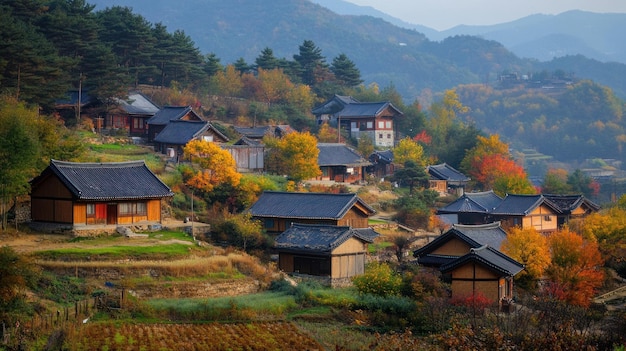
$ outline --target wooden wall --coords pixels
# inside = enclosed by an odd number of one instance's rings
[[[497,275],[491,270],[482,265],[471,262],[459,267],[451,272],[452,278],[452,282],[451,286],[453,298],[457,297],[461,298],[472,295],[474,293],[479,292],[496,304],[501,299],[499,285],[501,277]]]

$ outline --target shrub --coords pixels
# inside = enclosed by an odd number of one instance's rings
[[[362,294],[369,294],[381,296],[391,296],[400,295],[402,287],[402,277],[392,270],[389,264],[373,262],[366,266],[365,274],[357,276],[353,279],[353,283],[357,290]]]

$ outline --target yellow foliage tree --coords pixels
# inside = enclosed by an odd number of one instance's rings
[[[240,73],[237,71],[233,65],[228,65],[224,71],[218,71],[216,75],[213,78],[215,81],[221,94],[225,96],[238,96],[241,92],[244,86]]]
[[[325,124],[322,124],[318,132],[317,137],[320,142],[324,143],[328,143],[337,142],[338,140],[337,130],[331,127],[330,127],[328,123],[323,123]]]
[[[290,178],[298,182],[305,179],[310,179],[320,175],[321,171],[317,163],[319,151],[317,147],[317,140],[314,136],[307,132],[295,132],[287,134],[283,139],[269,138],[264,138],[264,142],[271,150],[268,157],[269,165],[272,170],[280,174],[285,174]]]
[[[507,255],[521,263],[526,267],[516,278],[520,281],[528,288],[535,285],[533,284],[542,277],[546,269],[551,264],[550,252],[547,239],[533,228],[528,228],[524,229],[517,227],[512,227],[508,233],[507,237],[501,246],[500,250]]]
[[[186,181],[188,185],[206,192],[210,192],[217,186],[224,184],[228,184],[234,187],[240,184],[241,174],[237,172],[236,162],[229,152],[219,147],[217,144],[201,140],[192,140],[184,147],[184,156],[197,164],[202,168]]]
[[[397,146],[393,149],[394,159],[394,163],[402,165],[406,163],[406,161],[413,161],[417,166],[422,167],[426,167],[426,159],[424,153],[423,147],[418,143],[413,140],[409,137],[407,137],[400,140]]]

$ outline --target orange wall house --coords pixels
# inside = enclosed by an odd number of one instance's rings
[[[149,170],[143,161],[108,163],[77,163],[52,160],[47,168],[37,177],[31,181],[31,216],[33,221],[68,224],[75,226],[110,225],[130,225],[140,223],[161,223],[161,200],[173,195],[170,189]]]

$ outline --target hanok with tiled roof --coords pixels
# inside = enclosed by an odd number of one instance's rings
[[[451,229],[423,247],[414,251],[414,255],[420,265],[439,269],[446,279],[452,281],[452,297],[460,297],[480,292],[493,301],[499,303],[512,299],[513,277],[524,267],[498,250],[506,238],[506,234],[499,222],[481,225],[454,225]]]
[[[462,173],[446,163],[435,165],[431,165],[427,167],[427,171],[430,177],[429,182],[429,188],[436,191],[441,195],[446,195],[452,193],[458,196],[463,195],[465,186],[470,179]]]
[[[478,291],[488,299],[502,308],[507,307],[512,303],[513,295],[513,277],[523,270],[524,266],[510,257],[487,245],[476,248],[471,248],[468,253],[440,267],[441,274],[450,278],[451,286],[452,298],[464,298],[476,294]]]
[[[160,109],[157,105],[153,103],[150,99],[140,92],[131,92],[126,99],[114,99],[118,107],[108,112],[105,123],[108,128],[127,128],[132,136],[148,137],[148,130],[147,121],[155,115]]]
[[[506,234],[498,222],[479,225],[454,225],[447,231],[428,244],[414,251],[414,256],[418,259],[418,263],[425,266],[434,267],[438,268],[442,265],[447,263],[466,253],[472,248],[477,248],[486,244],[499,250],[502,242],[506,239]]]
[[[395,119],[402,116],[404,114],[389,101],[377,102],[361,102],[350,97],[335,95],[332,99],[313,109],[312,112],[316,117],[318,124],[329,123],[333,124],[348,132],[351,138],[358,139],[363,135],[368,136],[373,142],[375,146],[382,147],[391,147],[395,146]]]
[[[210,123],[206,121],[196,121],[174,120],[167,124],[164,129],[154,138],[155,150],[164,153],[172,152],[167,156],[180,158],[183,154],[183,149],[186,144],[193,140],[202,140],[220,143],[227,142],[228,138],[218,130]]]
[[[353,276],[364,273],[365,259],[367,252],[367,244],[373,242],[373,237],[364,235],[360,231],[347,226],[341,226],[314,224],[294,224],[275,239],[275,247],[279,256],[278,268],[287,273],[311,276],[323,279],[331,286],[348,285]]]
[[[172,121],[182,120],[187,121],[204,121],[204,119],[194,111],[191,106],[166,106],[161,109],[152,117],[147,122],[149,131],[148,135],[149,137],[149,141],[153,141],[158,134]]]
[[[293,223],[316,224],[347,226],[354,228],[369,228],[368,219],[376,211],[355,194],[307,193],[265,191],[248,211],[253,217],[262,221],[266,230],[270,232],[282,232],[289,228]]]
[[[358,152],[344,144],[338,143],[318,143],[317,146],[319,151],[318,158],[318,165],[323,174],[316,179],[323,180],[332,180],[338,182],[343,182],[352,183],[365,180],[365,168],[372,164],[363,158]]]
[[[37,177],[31,181],[31,215],[33,221],[69,224],[75,227],[95,225],[135,225],[139,223],[161,223],[161,199],[173,196],[172,191],[153,173],[149,170],[143,161],[104,163],[80,163],[52,160],[47,168]]]
[[[543,196],[549,200],[561,210],[561,214],[558,215],[558,226],[561,227],[567,223],[570,219],[577,218],[581,218],[600,210],[600,206],[587,198],[583,194],[575,195],[566,195],[544,194]]]
[[[561,209],[555,204],[547,198],[542,195],[531,195],[507,194],[500,204],[491,211],[491,218],[495,221],[501,221],[504,227],[510,227],[533,228],[540,232],[545,233],[556,231],[558,228],[557,216],[562,214]]]
[[[367,172],[379,178],[382,178],[393,175],[395,170],[394,159],[394,155],[392,150],[388,149],[389,150],[376,150],[370,155],[369,155],[368,159],[372,164],[372,166],[367,167]]]
[[[288,134],[293,133],[295,130],[291,126],[287,125],[277,125],[275,126],[245,127],[237,126],[233,127],[237,133],[241,135],[241,140],[245,143],[249,143],[254,142],[258,144],[262,144],[262,140],[265,136],[272,137],[281,138]],[[237,143],[242,144],[238,141]]]
[[[491,211],[497,207],[502,202],[502,198],[492,191],[481,192],[465,193],[461,197],[442,208],[438,209],[437,215],[446,222],[452,224],[483,224],[493,222],[490,218]]]

